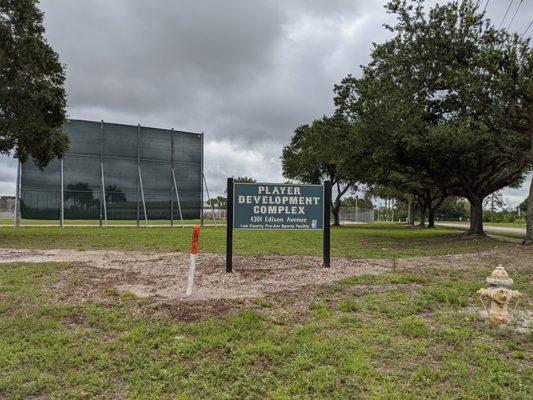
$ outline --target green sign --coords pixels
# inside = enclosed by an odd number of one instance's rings
[[[265,183],[235,183],[233,197],[234,201],[233,222],[234,229],[264,230],[268,229],[279,230],[287,229],[300,230],[323,230],[324,200],[324,186],[318,185],[275,184]]]

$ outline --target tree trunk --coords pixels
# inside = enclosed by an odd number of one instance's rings
[[[435,228],[435,213],[434,209],[430,209],[429,213],[428,224],[428,228]]]
[[[340,208],[340,201],[336,201],[332,203],[332,213],[334,217],[334,225],[335,227],[339,227],[340,225],[340,220],[339,216]]]
[[[438,199],[436,203],[434,205],[433,201],[431,201],[428,206],[429,213],[429,217],[428,228],[435,228],[435,214],[439,209],[446,197],[441,197],[443,198]]]
[[[483,199],[477,198],[468,198],[471,206],[470,223],[470,228],[466,235],[473,235],[486,236],[483,230],[482,207],[483,203]]]
[[[411,203],[409,206],[411,211],[409,214],[408,221],[409,219],[409,225],[414,225],[415,223],[415,210],[414,203],[411,199]]]
[[[413,211],[413,203],[411,197],[408,198],[407,214],[408,212],[407,221],[409,225],[413,225],[414,224]]]
[[[523,243],[527,245],[533,245],[533,177],[530,186],[529,195],[527,204],[526,219],[526,237]]]
[[[425,206],[421,206],[420,211],[420,221],[419,226],[424,227],[425,227],[426,214],[426,210]]]

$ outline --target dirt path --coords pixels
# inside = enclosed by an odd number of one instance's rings
[[[325,270],[321,265],[321,258],[313,257],[270,255],[234,257],[234,273],[226,274],[224,256],[219,254],[199,254],[194,293],[190,300],[221,299],[264,296],[269,293],[298,290],[306,286],[328,284],[350,276],[391,273],[391,259],[359,259],[333,258],[331,268]],[[184,298],[190,255],[181,253],[156,253],[101,251],[0,249],[0,263],[17,262],[54,262],[79,263],[82,269],[77,271],[84,277],[82,285],[90,285],[79,291],[89,296],[106,287],[111,287],[121,291],[129,291],[140,297],[152,296],[168,299]],[[470,269],[474,267],[486,267],[487,271],[502,263],[511,272],[514,266],[533,267],[533,251],[522,246],[507,246],[503,248],[480,253],[399,259],[397,265],[398,270],[418,270],[422,272],[426,267],[439,268]],[[73,274],[72,270],[65,270],[64,275]]]

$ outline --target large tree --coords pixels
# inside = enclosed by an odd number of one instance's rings
[[[397,15],[397,23],[387,28],[395,34],[392,39],[374,47],[370,64],[363,67],[363,76],[359,79],[349,76],[336,88],[339,113],[357,120],[373,152],[377,153],[384,164],[424,174],[426,180],[443,193],[466,197],[471,204],[470,234],[483,235],[482,214],[483,199],[494,191],[520,182],[529,164],[523,154],[529,143],[521,132],[525,122],[517,116],[514,123],[509,123],[509,115],[523,115],[522,108],[528,107],[527,86],[531,77],[531,53],[528,42],[493,27],[473,0],[451,1],[443,5],[436,5],[427,12],[423,6],[424,1],[393,0],[386,5],[388,11]]]
[[[332,202],[332,212],[334,216],[334,226],[340,226],[339,213],[342,196],[355,187],[356,181],[353,168],[347,169],[347,163],[349,156],[349,151],[353,138],[354,125],[350,124],[340,116],[324,117],[320,120],[316,120],[310,125],[303,125],[296,128],[290,143],[283,149],[282,158],[283,176],[289,179],[294,179],[305,183],[318,184],[329,179],[335,189],[335,196]]]
[[[256,183],[256,180],[250,177],[245,176],[243,177],[238,177],[234,179],[234,182],[237,183]]]
[[[25,162],[30,154],[39,167],[45,167],[53,157],[61,157],[68,145],[68,139],[61,129],[65,119],[66,94],[63,86],[65,78],[64,70],[57,55],[44,38],[43,13],[38,9],[36,0],[0,0],[0,153],[9,154],[13,152],[18,159]]]

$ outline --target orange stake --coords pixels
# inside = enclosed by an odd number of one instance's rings
[[[199,237],[200,233],[200,227],[199,225],[195,225],[192,239],[191,254],[198,254]]]

